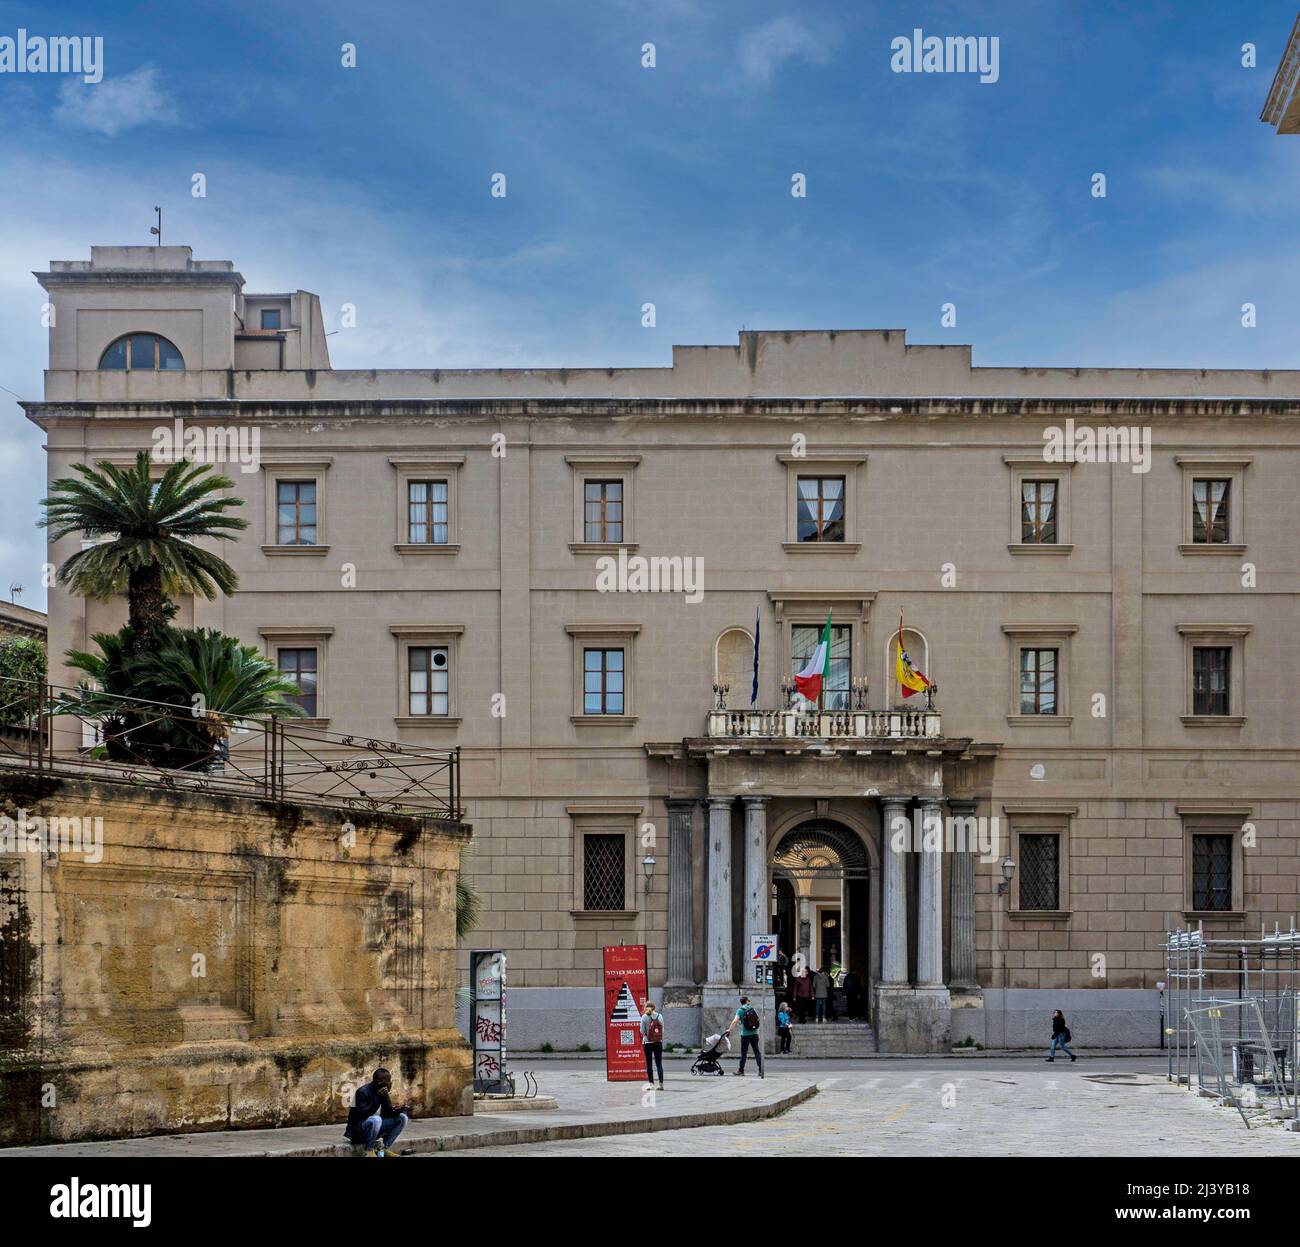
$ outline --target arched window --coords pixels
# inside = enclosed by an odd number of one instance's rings
[[[753,640],[750,634],[743,628],[732,628],[723,632],[715,642],[714,678],[718,682],[731,685],[728,704],[732,708],[749,708],[752,683]]]
[[[185,366],[182,355],[173,343],[158,335],[150,333],[134,333],[119,338],[108,347],[102,356],[99,365],[100,370],[183,370]]]

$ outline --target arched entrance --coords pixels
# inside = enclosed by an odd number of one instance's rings
[[[773,920],[780,947],[791,955],[802,953],[809,967],[834,969],[841,990],[837,998],[837,1014],[858,1018],[868,1017],[871,938],[870,888],[872,862],[867,847],[855,831],[832,819],[809,819],[783,833],[774,849],[771,860]]]

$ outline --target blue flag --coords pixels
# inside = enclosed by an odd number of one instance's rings
[[[751,706],[755,706],[757,701],[759,682],[759,657],[760,621],[758,608],[756,608],[753,660],[753,674],[751,696]]]

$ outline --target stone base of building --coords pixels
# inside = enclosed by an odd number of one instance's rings
[[[339,1123],[340,1137],[354,1089],[369,1080],[375,1068],[389,1067],[403,1100],[411,1104],[417,1118],[473,1113],[471,1053],[459,1035],[449,1030],[407,1036],[362,1035],[314,1043],[255,1041],[233,1045],[203,1043],[130,1055],[68,1057],[56,1060],[8,1062],[0,1072],[0,1143],[12,1145],[136,1137],[165,1133]]]
[[[924,1054],[950,1051],[952,1042],[951,1025],[951,1000],[947,987],[900,987],[880,985],[876,987],[874,1026],[879,1051]]]

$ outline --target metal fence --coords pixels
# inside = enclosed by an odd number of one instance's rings
[[[353,810],[375,810],[457,820],[462,817],[459,748],[428,749],[366,736],[330,733],[281,717],[239,718],[215,712],[114,695],[87,688],[74,688],[0,678],[0,766],[20,767],[40,773],[73,766],[90,775],[167,788],[225,792],[277,801],[293,800]]]
[[[1300,1114],[1295,1060],[1300,1052],[1300,936],[1292,922],[1290,931],[1261,932],[1258,938],[1207,939],[1202,928],[1168,933],[1165,941],[1169,1080],[1218,1096],[1238,1109],[1246,1126],[1265,1117],[1296,1119]]]

